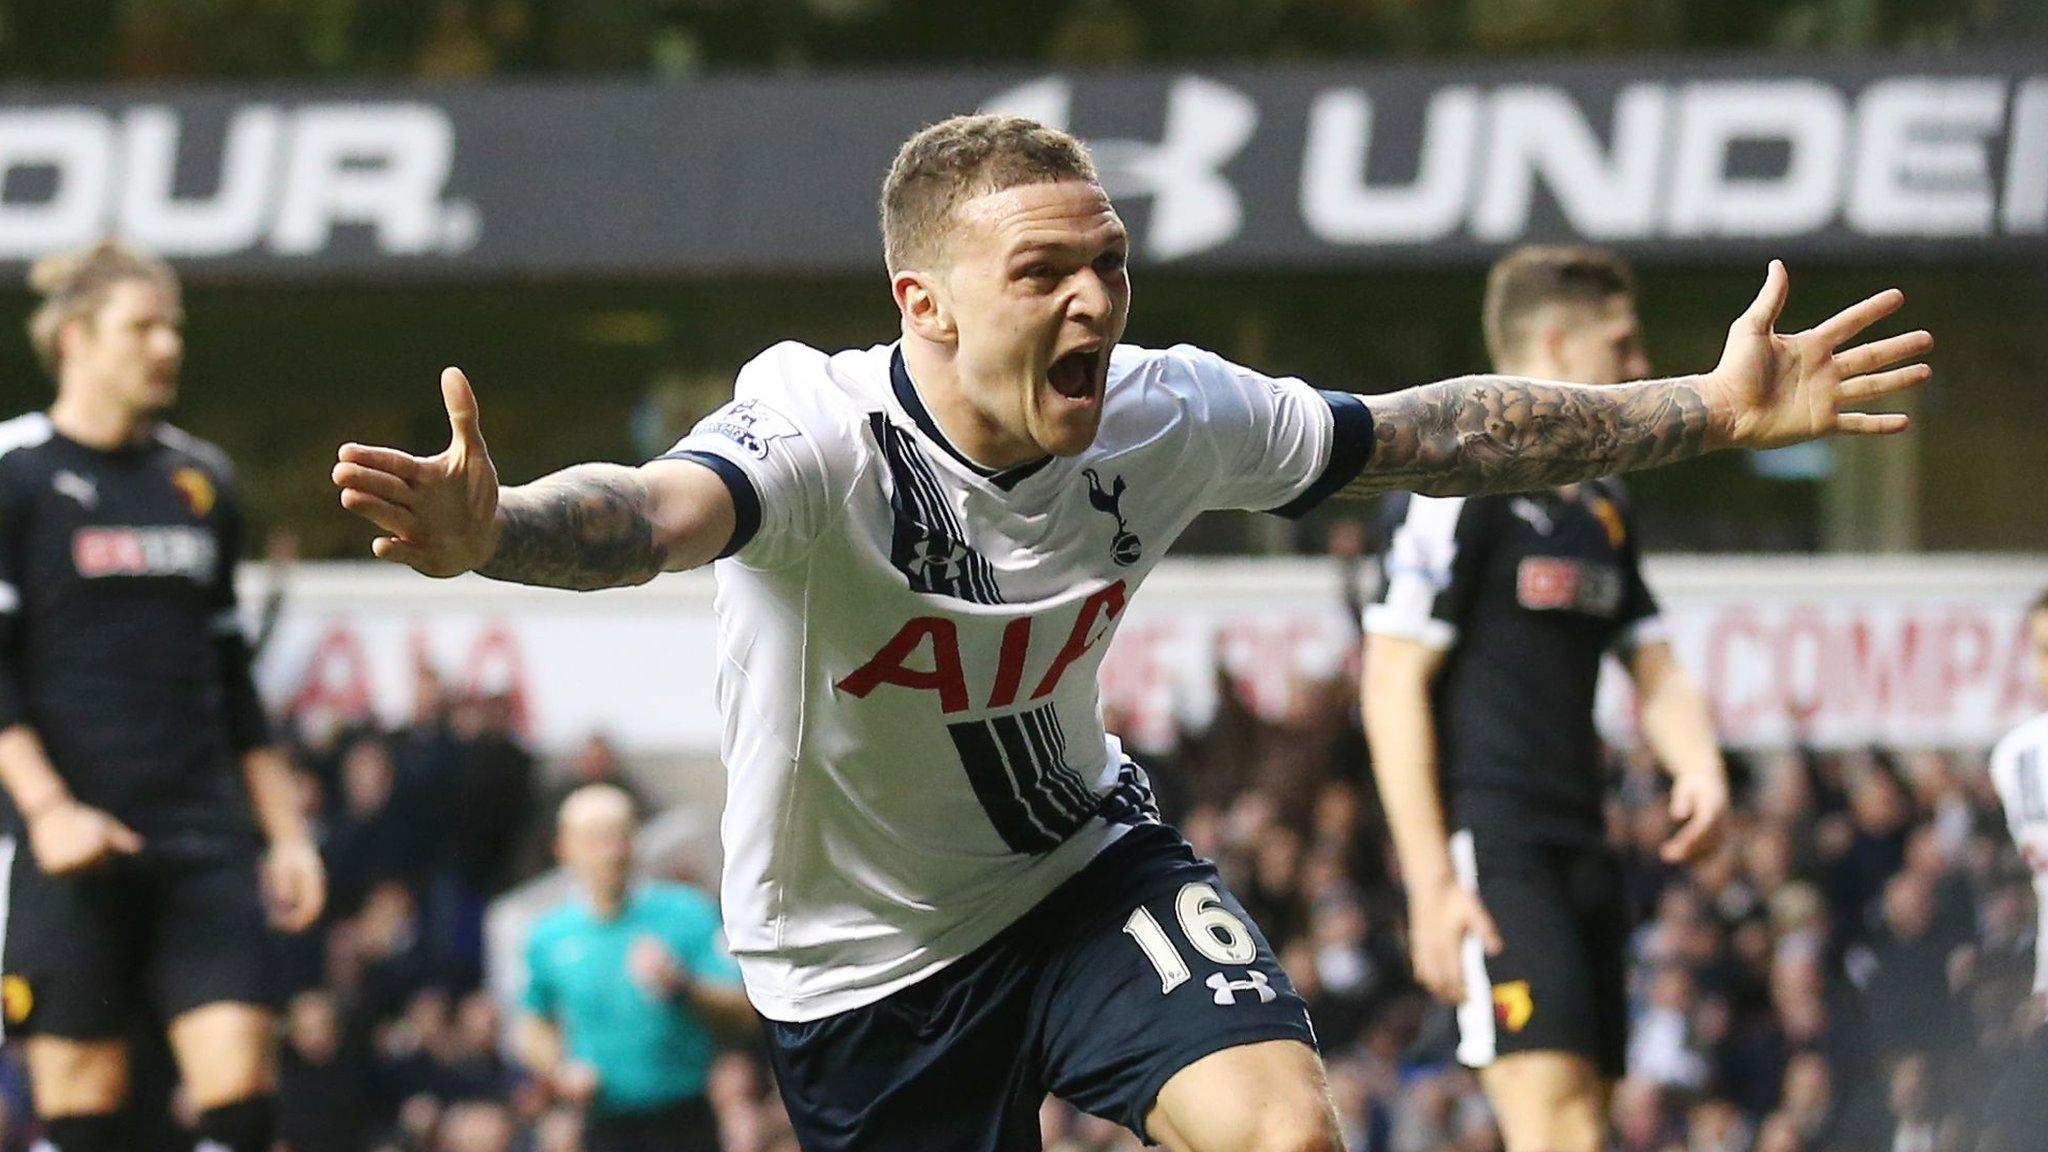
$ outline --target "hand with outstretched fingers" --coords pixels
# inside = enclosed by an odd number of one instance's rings
[[[1789,278],[1783,262],[1772,260],[1761,293],[1731,327],[1720,362],[1707,377],[1704,389],[1722,446],[1756,449],[1774,448],[1834,435],[1884,435],[1905,431],[1911,423],[1905,414],[1852,412],[1849,407],[1914,388],[1929,378],[1932,370],[1924,363],[1909,363],[1933,349],[1933,336],[1922,329],[1843,348],[1904,303],[1903,292],[1889,288],[1841,311],[1820,324],[1799,333],[1781,334],[1774,329],[1789,294]]]
[[[497,543],[498,478],[480,430],[477,400],[463,372],[452,367],[443,370],[440,384],[452,435],[448,448],[430,457],[419,457],[395,449],[351,443],[341,445],[331,479],[341,490],[341,506],[371,522],[383,533],[372,542],[372,552],[380,558],[407,565],[430,577],[450,577],[473,570],[490,560]]]

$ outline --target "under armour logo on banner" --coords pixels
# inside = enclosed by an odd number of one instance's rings
[[[1239,992],[1255,993],[1260,1003],[1270,1003],[1277,999],[1278,994],[1273,990],[1265,973],[1256,969],[1247,971],[1247,980],[1232,981],[1220,972],[1210,975],[1204,983],[1213,991],[1213,1003],[1223,1006],[1235,1006]]]
[[[1222,171],[1248,144],[1260,120],[1256,102],[1239,90],[1199,76],[1183,75],[1173,80],[1166,94],[1162,139],[1155,141],[1088,136],[1088,143],[1099,168],[1104,189],[1113,199],[1143,196],[1151,199],[1151,216],[1140,246],[1145,255],[1164,262],[1205,252],[1232,240],[1240,232],[1244,213],[1239,193]],[[994,96],[982,105],[982,112],[1022,115],[1068,130],[1074,85],[1064,77],[1027,82]]]

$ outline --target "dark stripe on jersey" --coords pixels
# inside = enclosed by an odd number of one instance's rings
[[[1065,760],[1064,740],[1051,704],[1025,712],[954,724],[947,726],[974,790],[996,831],[1015,852],[1043,852],[1059,845],[1104,808],[1105,797],[1095,794]]]
[[[1161,815],[1145,774],[1134,762],[1126,760],[1119,768],[1117,783],[1103,796],[1097,807],[1097,814],[1108,823],[1130,826],[1160,823]]]
[[[1094,811],[1100,799],[1081,776],[1065,760],[1066,738],[1057,718],[1056,707],[1049,704],[1024,714],[1022,718],[1047,750],[1045,762],[1048,766],[1048,778],[1063,796],[1070,808],[1085,815]]]
[[[1000,470],[989,469],[975,463],[956,448],[941,431],[917,392],[909,375],[900,344],[891,354],[891,377],[893,390],[900,404],[924,433],[961,464],[1005,491],[1010,490],[1051,463],[1054,457],[1050,455]]]
[[[1007,767],[993,732],[985,721],[970,721],[949,725],[948,729],[977,798],[997,833],[1014,852],[1029,853],[1047,852],[1061,840],[1035,821]]]
[[[735,526],[729,541],[717,555],[718,560],[735,554],[754,538],[760,528],[762,511],[758,492],[751,480],[737,464],[719,455],[701,450],[689,449],[665,455],[659,458],[688,460],[705,466],[719,476],[731,495],[735,512]]]
[[[1269,511],[1273,514],[1291,519],[1304,515],[1356,478],[1368,464],[1373,453],[1374,419],[1370,409],[1358,395],[1341,392],[1317,390],[1330,406],[1334,423],[1329,458],[1322,473],[1300,496]]]
[[[1004,603],[989,561],[966,543],[965,533],[930,464],[904,431],[891,424],[882,412],[869,413],[871,428],[891,473],[892,565],[905,575],[911,589],[983,604]]]
[[[1003,750],[1023,797],[1032,810],[1034,821],[1061,839],[1081,822],[1075,818],[1069,827],[1070,814],[1058,796],[1054,795],[1043,758],[1045,751],[1035,745],[1020,716],[991,717],[987,722]]]

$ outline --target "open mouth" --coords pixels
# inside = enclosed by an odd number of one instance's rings
[[[1054,391],[1065,398],[1073,400],[1086,400],[1095,396],[1101,350],[1091,349],[1080,349],[1061,356],[1054,361],[1048,371],[1049,381]]]

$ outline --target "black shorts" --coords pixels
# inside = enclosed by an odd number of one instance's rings
[[[271,938],[262,905],[255,856],[240,854],[203,861],[121,860],[85,875],[53,877],[40,871],[26,842],[0,837],[0,862],[7,863],[4,911],[0,911],[0,973],[4,973],[5,1032],[8,1036],[33,1032],[79,1040],[127,1038],[141,1022],[167,1020],[209,1003],[236,1002],[273,1006]]]
[[[1145,1136],[1144,1121],[1166,1080],[1198,1059],[1226,1048],[1280,1038],[1315,1044],[1305,1005],[1281,971],[1267,942],[1209,865],[1170,829],[1148,824],[1131,831],[994,940],[936,974],[871,1005],[807,1023],[765,1022],[770,1059],[800,1144],[806,1152],[864,1152],[875,1149],[1017,1152],[1040,1149],[1039,1109],[1048,1092]]]
[[[1477,939],[1467,939],[1464,956],[1465,1002],[1458,1008],[1460,1062],[1477,1069],[1491,1064],[1497,1056],[1526,1051],[1558,1051],[1586,1056],[1610,1079],[1624,1074],[1627,1037],[1627,948],[1630,928],[1619,863],[1605,844],[1544,843],[1503,832],[1461,830],[1451,842],[1461,884],[1477,891],[1505,945],[1500,955],[1486,956]]]
[[[717,1119],[706,1098],[698,1096],[650,1111],[625,1113],[588,1113],[584,1121],[582,1146],[585,1152],[720,1152]]]

